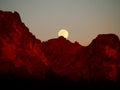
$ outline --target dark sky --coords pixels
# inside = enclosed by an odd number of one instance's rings
[[[43,41],[49,39],[58,37],[57,34],[59,30],[63,28],[68,30],[69,34],[69,35],[68,39],[73,42],[76,41],[83,45],[88,45],[91,41],[93,39],[99,34],[113,33],[119,36],[120,38],[120,0],[0,0],[0,9],[3,10],[15,11],[19,12],[22,19],[22,20],[25,24],[36,37]]]

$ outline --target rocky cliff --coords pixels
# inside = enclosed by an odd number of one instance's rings
[[[35,38],[35,36],[30,33],[27,27],[21,21],[19,14],[17,12],[11,13],[13,12],[6,12],[0,11],[0,73],[3,74],[11,74],[24,77],[30,77],[45,78],[46,74],[46,72],[48,65],[46,57],[45,57],[43,52],[41,50],[41,41]]]
[[[26,78],[31,77],[29,78],[45,79],[53,77],[56,79],[64,79],[77,81],[80,80],[91,81],[108,80],[115,81],[119,80],[120,76],[120,40],[118,36],[114,34],[101,34],[96,37],[91,43],[91,44],[85,47],[80,45],[77,41],[73,43],[63,37],[54,38],[47,41],[42,42],[34,36],[24,24],[21,20],[19,14],[16,12],[14,12],[0,11],[0,75],[12,75],[21,77]]]

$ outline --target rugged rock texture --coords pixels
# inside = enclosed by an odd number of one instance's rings
[[[119,55],[120,51],[119,53],[120,47],[120,41],[118,37],[116,35],[112,34],[101,34],[103,35],[98,35],[96,39],[94,39],[90,45],[86,48],[87,50],[87,61],[89,65],[90,66],[88,66],[90,70],[89,69],[90,73],[90,77],[93,81],[93,79],[96,80],[117,80],[118,74],[119,65],[118,62],[120,62],[120,57]]]
[[[17,12],[11,13],[13,12],[6,12],[0,11],[0,73],[3,74],[10,74],[17,75],[15,74],[25,77],[35,77],[39,78],[39,77],[43,79],[46,76],[47,70],[48,65],[46,57],[45,57],[43,52],[41,50],[41,41],[35,38],[35,36],[30,33],[28,29],[21,21],[19,14]]]
[[[89,46],[85,47],[84,47],[78,44],[80,43],[74,42],[76,43],[71,43],[71,42],[62,37],[60,37],[57,39],[53,39],[49,40],[46,42],[42,42],[42,49],[46,57],[50,62],[52,74],[53,72],[56,77],[64,77],[73,80],[91,80],[95,81],[99,80],[110,80],[115,81],[118,79],[120,72],[119,73],[120,66],[119,68],[120,56],[120,43],[119,39],[116,35],[112,34],[101,34],[103,35],[98,35],[92,42]]]
[[[42,42],[39,40],[35,38],[35,36],[30,33],[28,29],[21,21],[19,14],[17,12],[11,13],[13,12],[6,12],[0,11],[0,75],[4,74],[8,75],[10,74],[21,77],[26,78],[31,77],[29,78],[45,79],[49,78],[62,79],[78,81],[80,80],[89,81],[94,81],[109,80],[114,81],[119,80],[120,76],[120,42],[119,37],[113,34],[103,34],[99,35],[94,39],[90,45],[85,47],[80,45],[78,42],[72,43],[68,40],[64,39],[66,38],[60,37],[55,39],[51,39],[47,41]]]
[[[82,73],[84,65],[83,62],[84,64],[84,60],[80,59],[82,60],[79,59],[79,55],[81,51],[82,51],[84,47],[80,46],[77,42],[73,43],[72,43],[64,38],[62,37],[58,37],[60,38],[48,40],[47,42],[42,42],[42,49],[45,55],[50,62],[51,67],[50,68],[52,72],[55,76],[57,78],[64,77],[68,79],[76,80],[80,78],[80,79],[84,77],[81,75],[85,72],[83,72]]]

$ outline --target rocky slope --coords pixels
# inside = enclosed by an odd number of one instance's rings
[[[30,33],[27,27],[21,21],[19,14],[17,12],[11,13],[13,12],[6,12],[0,11],[0,73],[3,74],[13,74],[19,76],[19,75],[25,77],[30,77],[37,78],[35,77],[45,78],[47,70],[48,65],[46,57],[45,58],[43,51],[42,53],[40,46],[41,48],[41,41],[35,38],[35,36]]]
[[[101,34],[96,37],[91,43],[91,44],[85,47],[80,45],[78,42],[72,43],[68,40],[62,37],[51,39],[47,41],[42,42],[29,32],[28,28],[22,22],[18,13],[16,12],[11,13],[13,12],[0,11],[0,75],[6,74],[7,75],[11,74],[17,76],[25,78],[31,77],[29,78],[46,79],[48,78],[63,79],[78,81],[81,80],[89,81],[89,80],[93,81],[108,80],[114,81],[119,80],[120,76],[120,40],[117,35],[111,34]]]

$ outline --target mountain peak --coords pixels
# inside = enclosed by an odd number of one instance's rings
[[[41,41],[35,38],[35,36],[30,33],[28,28],[22,23],[19,14],[17,12],[11,13],[13,12],[8,12],[0,11],[0,73],[6,74],[12,74],[10,73],[20,76],[36,78],[45,78],[46,74],[46,70],[48,65],[47,60],[42,51],[40,45],[41,47]]]
[[[117,35],[113,34],[99,34],[96,38],[96,40],[102,41],[100,40],[104,41],[113,42],[119,41],[119,37]]]
[[[91,45],[94,45],[98,47],[105,46],[107,45],[113,48],[119,47],[120,43],[119,37],[117,35],[113,34],[100,34],[92,41]]]
[[[85,47],[81,46],[77,41],[74,43],[71,42],[62,36],[57,38],[51,39],[47,41],[41,42],[41,40],[37,39],[22,22],[18,12],[11,13],[13,12],[0,11],[0,74],[10,74],[18,76],[28,78],[26,77],[41,79],[46,79],[52,75],[55,78],[60,79],[58,78],[63,78],[76,81],[79,80],[99,80],[110,80],[114,81],[118,80],[119,77],[120,79],[120,41],[118,37],[114,34],[101,34],[96,37],[89,46]]]

